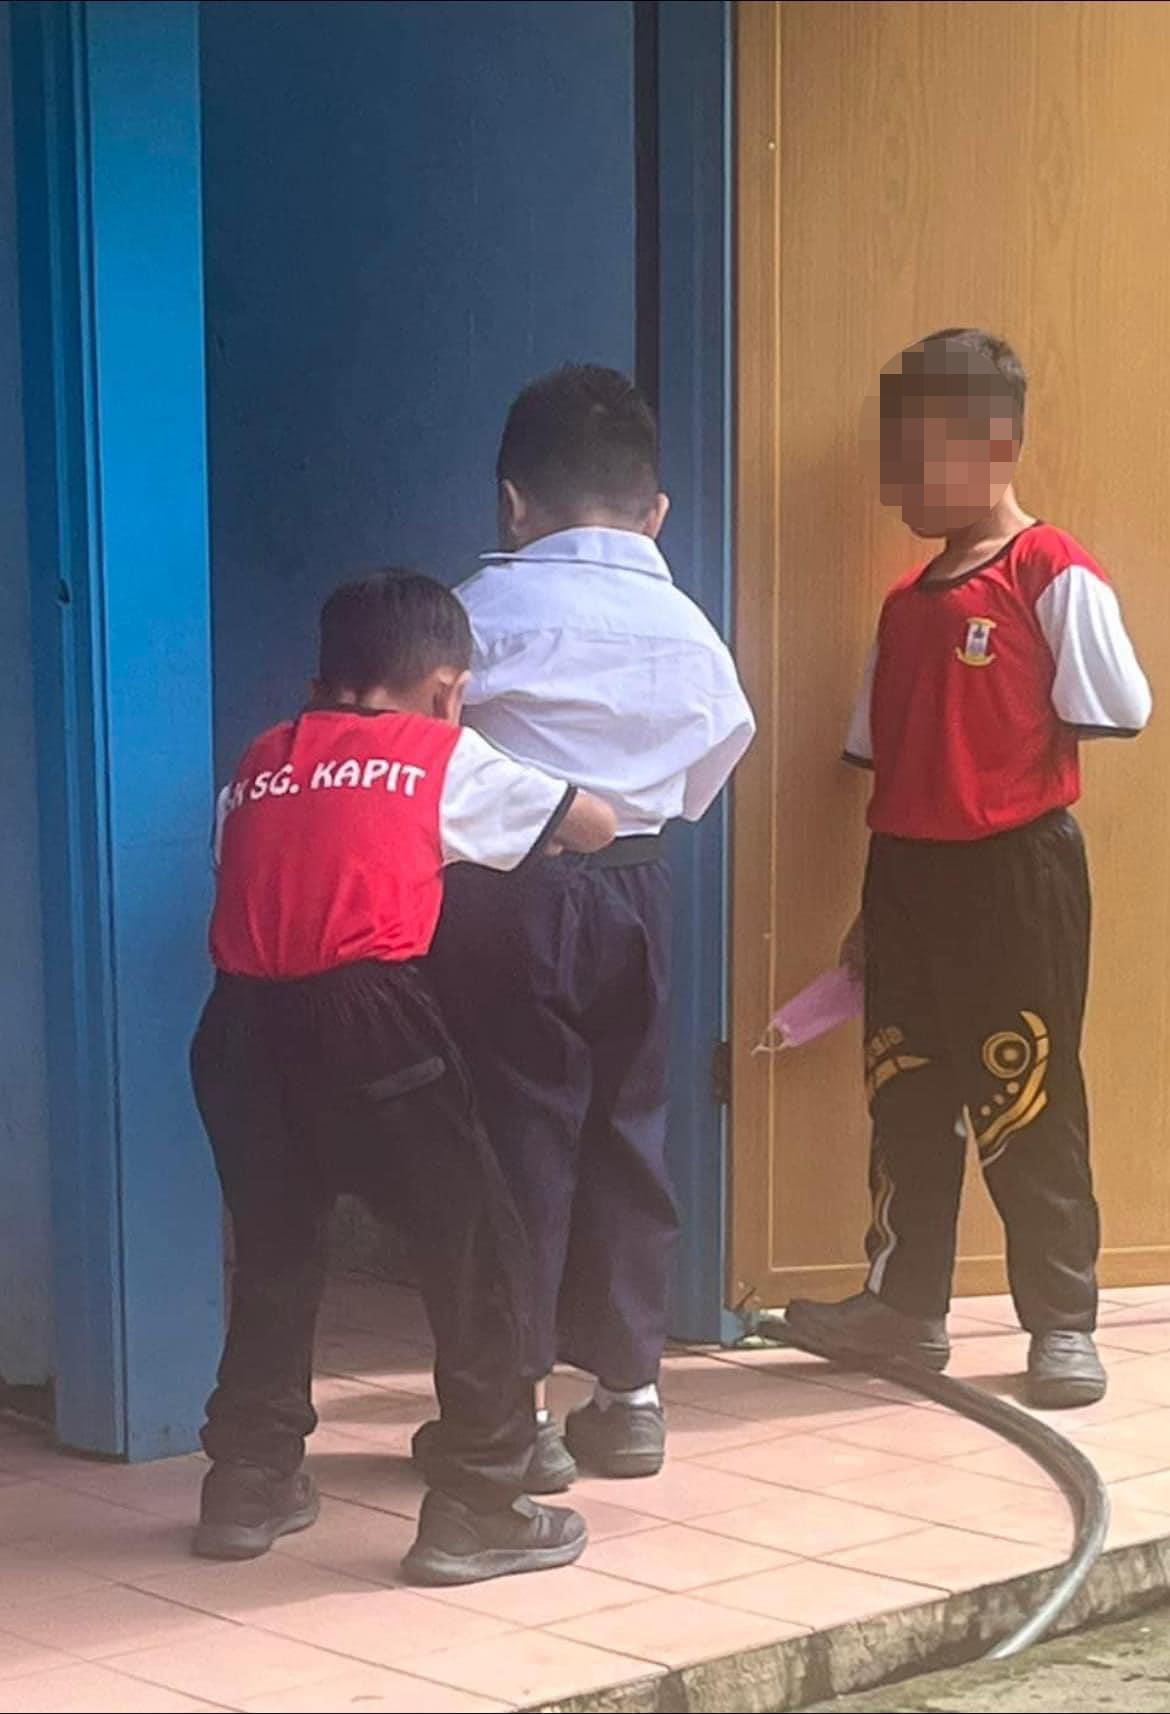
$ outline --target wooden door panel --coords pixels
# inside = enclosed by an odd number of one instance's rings
[[[1025,505],[1078,533],[1114,574],[1155,691],[1170,677],[1163,492],[1170,441],[1170,111],[1163,89],[1170,54],[1170,6],[1118,0],[1081,4],[746,2],[738,6],[738,447],[737,638],[744,674],[761,718],[761,739],[739,777],[735,816],[732,1233],[729,1302],[778,1302],[799,1289],[833,1295],[860,1282],[867,1138],[857,1029],[778,1059],[750,1054],[770,1009],[826,967],[857,903],[867,782],[837,759],[883,590],[919,554],[901,524],[881,510],[857,449],[861,401],[883,362],[909,341],[945,324],[984,324],[1017,342],[1030,375],[1030,412],[1019,488]],[[1159,720],[1138,745],[1101,745],[1087,754],[1084,807],[1098,902],[1087,1058],[1106,1239],[1105,1281],[1170,1279],[1170,727]],[[963,1214],[959,1291],[1001,1289],[1000,1226],[973,1171]]]

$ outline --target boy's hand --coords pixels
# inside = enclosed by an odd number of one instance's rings
[[[865,970],[865,947],[863,914],[859,911],[841,945],[839,955],[839,963],[859,980],[863,978]]]

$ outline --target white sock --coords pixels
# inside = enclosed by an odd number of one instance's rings
[[[551,1411],[547,1408],[542,1408],[535,1410],[535,1419],[538,1427],[547,1426],[551,1421]]]
[[[597,1381],[595,1387],[593,1401],[601,1411],[605,1411],[611,1404],[618,1403],[632,1407],[652,1407],[661,1404],[657,1385],[652,1383],[627,1391],[610,1390]]]

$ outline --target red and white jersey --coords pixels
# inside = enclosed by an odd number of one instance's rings
[[[949,582],[927,583],[921,567],[895,585],[886,599],[846,746],[846,759],[875,770],[868,824],[878,833],[932,841],[973,841],[1017,827],[1076,801],[1080,794],[1079,739],[1086,736],[1135,736],[1149,721],[1152,695],[1123,622],[1116,594],[1096,561],[1066,532],[1038,522],[1019,533],[990,560]]]
[[[503,755],[476,733],[419,715],[346,708],[311,710],[262,734],[247,750],[233,783],[219,795],[216,832],[218,887],[209,940],[214,964],[225,972],[270,979],[295,979],[363,960],[398,962],[421,957],[429,950],[442,904],[442,867],[460,859],[503,870],[513,869],[551,834],[573,799],[574,789]]]

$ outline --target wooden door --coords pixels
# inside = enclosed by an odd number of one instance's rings
[[[829,1296],[857,1288],[867,1205],[858,1030],[773,1060],[750,1054],[770,1009],[826,967],[858,901],[867,781],[838,763],[847,717],[884,588],[919,554],[898,520],[882,512],[857,451],[859,408],[882,363],[910,341],[946,324],[984,324],[1017,343],[1030,375],[1029,422],[1019,487],[1025,506],[1077,533],[1114,574],[1154,690],[1170,684],[1170,101],[1170,5],[1143,3],[748,3],[738,5],[738,650],[762,730],[737,786],[734,859],[732,1303],[779,1303],[798,1290]],[[1170,720],[1161,716],[1140,742],[1089,748],[1084,813],[1096,886],[1095,952],[1087,1056],[1106,1247],[1102,1273],[1107,1283],[1170,1280]],[[970,1173],[962,1233],[959,1291],[1001,1290],[1001,1234],[976,1172]]]

